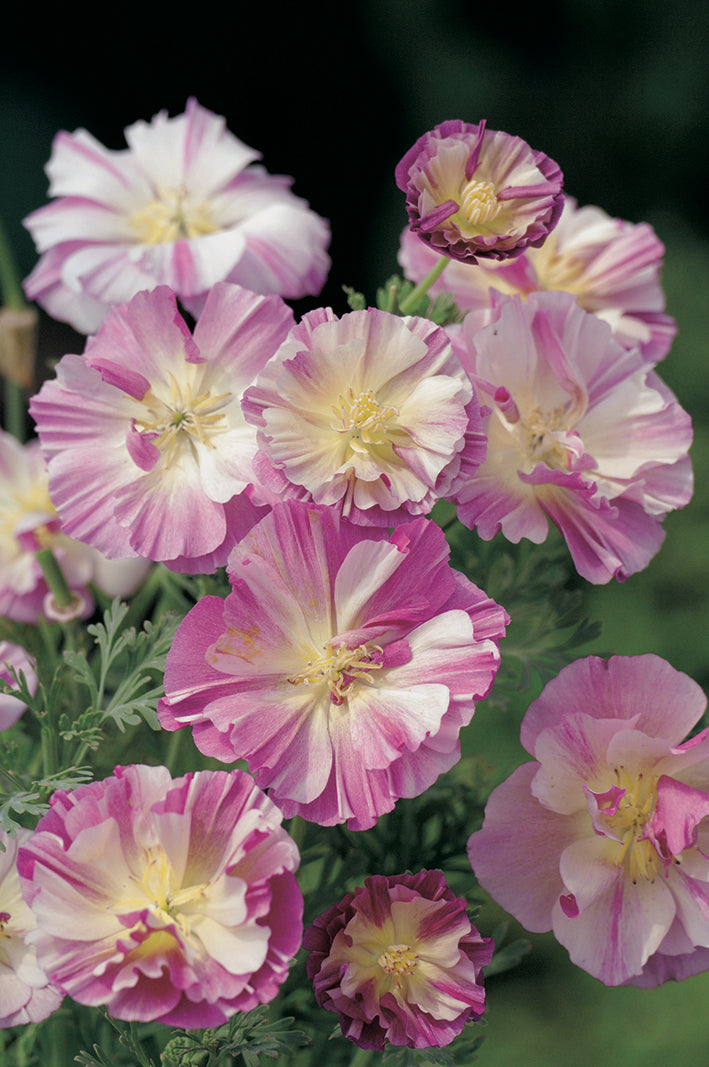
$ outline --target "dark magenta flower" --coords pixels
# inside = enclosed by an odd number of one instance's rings
[[[306,968],[320,1006],[337,1013],[343,1034],[360,1048],[383,1049],[386,1042],[416,1048],[447,1045],[459,1034],[468,1020],[480,1018],[486,1005],[481,968],[490,962],[495,947],[491,938],[483,938],[467,917],[465,901],[456,897],[439,871],[422,871],[416,874],[368,877],[364,884],[318,917],[306,931],[303,945],[309,952]]]

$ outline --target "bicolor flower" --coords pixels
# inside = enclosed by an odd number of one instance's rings
[[[37,678],[35,670],[35,664],[23,648],[6,641],[0,641],[0,680],[12,688],[16,688],[16,684],[10,669],[24,675],[30,692],[34,693],[37,686]],[[0,730],[8,729],[20,718],[26,706],[19,698],[8,693],[0,692]]]
[[[259,454],[254,468],[263,487],[278,496],[300,498],[338,507],[354,522],[387,526],[409,519],[412,514],[426,514],[463,474],[466,478],[485,456],[485,439],[480,430],[480,411],[474,393],[444,331],[428,320],[415,317],[403,318],[375,309],[351,312],[338,319],[329,308],[307,313],[243,397],[244,416],[258,428]]]
[[[278,505],[232,550],[227,566],[232,590],[227,599],[203,597],[183,620],[167,658],[165,696],[157,708],[161,723],[168,731],[191,725],[196,746],[207,755],[229,763],[242,757],[287,818],[296,814],[325,826],[347,821],[352,829],[367,829],[401,797],[418,796],[459,759],[459,730],[471,721],[476,701],[488,695],[499,665],[499,641],[504,634],[507,614],[466,578],[449,568],[447,543],[438,525],[423,518],[399,527],[388,538],[386,530],[358,527],[343,520],[335,510],[293,501]]]
[[[11,434],[0,431],[0,614],[17,621],[36,622],[39,616],[47,614],[48,587],[36,558],[36,550],[48,548],[52,550],[70,587],[84,603],[83,616],[91,615],[94,600],[87,588],[91,582],[110,595],[129,596],[145,577],[148,566],[144,561],[133,559],[108,560],[96,549],[68,536],[64,530],[50,496],[46,466],[37,439],[22,446]]]
[[[661,524],[667,513],[686,504],[692,495],[692,470],[688,452],[692,436],[691,419],[636,349],[626,349],[613,339],[608,324],[580,308],[571,293],[531,293],[526,303],[517,297],[500,298],[495,321],[477,332],[464,323],[469,371],[489,412],[484,419],[489,442],[486,460],[455,497],[460,520],[487,541],[500,531],[513,543],[524,537],[538,544],[546,539],[549,518],[564,534],[578,573],[593,583],[604,583],[614,576],[621,580],[645,567],[662,543],[664,533]]]
[[[319,293],[329,269],[329,226],[291,191],[291,178],[270,175],[256,162],[261,156],[226,130],[224,120],[189,99],[184,114],[171,119],[162,111],[148,124],[140,120],[125,130],[128,149],[109,151],[84,130],[56,135],[47,169],[53,201],[24,219],[42,257],[25,283],[26,294],[56,318],[84,333],[95,333],[110,307],[127,301],[140,291],[168,284],[192,313],[199,315],[208,291],[218,282],[229,281],[263,294],[274,293],[291,299]]]
[[[111,778],[52,795],[50,811],[39,821],[36,831],[19,851],[18,864],[24,893],[38,924],[30,939],[53,982],[80,1004],[106,1006],[113,1017],[189,1028],[218,1026],[237,1011],[246,1011],[275,997],[302,939],[302,897],[293,873],[299,862],[297,847],[281,826],[282,814],[244,772],[199,771],[173,780],[165,768],[136,765],[116,768]]]
[[[577,964],[609,986],[626,983],[650,987],[709,969],[709,728],[684,742],[683,738],[697,726],[707,704],[700,686],[655,655],[604,660],[589,656],[566,667],[529,708],[521,725],[521,743],[535,760],[521,766],[490,795],[482,829],[471,836],[467,848],[476,877],[493,898],[532,932],[552,930]]]
[[[462,1030],[466,1022],[480,1018],[485,1008],[482,968],[490,962],[495,947],[491,938],[482,938],[467,916],[465,901],[455,896],[439,871],[424,871],[414,874],[369,877],[361,886],[317,918],[304,934],[304,947],[308,950],[307,975],[313,982],[316,1000],[323,1008],[337,1013],[343,1034],[360,1048],[383,1050],[386,1043],[414,1048],[448,1045]]]
[[[59,1007],[64,995],[51,984],[45,972],[38,964],[35,949],[25,938],[36,927],[35,916],[23,898],[16,864],[18,847],[30,838],[31,830],[21,829],[12,837],[0,830],[0,842],[3,847],[0,851],[0,1028],[4,1028],[39,1022],[53,1013]]]
[[[87,342],[85,356],[67,355],[58,363],[56,379],[46,382],[29,404],[49,468],[50,490],[65,532],[92,545],[111,558],[133,556],[164,562],[175,571],[208,572],[224,564],[230,547],[264,511],[252,505],[245,491],[254,480],[251,463],[256,449],[256,432],[244,422],[239,401],[242,393],[284,339],[292,323],[292,312],[278,296],[261,297],[238,286],[222,283],[214,287],[192,335],[177,310],[174,292],[165,287],[140,293],[125,305],[112,309],[97,334]]]
[[[580,306],[608,323],[615,337],[625,348],[639,347],[647,362],[657,362],[667,354],[676,333],[676,323],[665,311],[665,298],[660,276],[665,248],[648,223],[633,224],[610,216],[596,206],[577,207],[575,199],[566,197],[558,224],[541,247],[529,247],[515,259],[502,261],[482,260],[477,264],[450,262],[442,276],[430,286],[431,295],[451,291],[459,308],[470,316],[477,329],[495,319],[494,293],[505,295],[519,294],[523,299],[531,292],[541,290],[563,290],[573,294]],[[424,279],[439,258],[434,250],[424,244],[407,228],[402,232],[399,261],[407,277],[418,283]]]
[[[557,164],[519,138],[500,131],[487,130],[485,120],[474,126],[456,119],[443,123],[421,136],[397,165],[395,175],[397,187],[406,194],[406,205],[411,231],[438,253],[465,263],[475,263],[480,259],[504,259],[518,255],[528,247],[541,245],[558,221],[563,206],[562,173]]]

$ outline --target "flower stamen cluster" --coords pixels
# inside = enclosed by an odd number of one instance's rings
[[[172,373],[168,371],[169,387],[169,397],[166,401],[149,390],[141,400],[151,418],[135,419],[135,426],[142,433],[150,434],[152,444],[165,454],[165,467],[170,467],[179,445],[188,444],[196,459],[194,444],[195,440],[209,449],[217,448],[211,438],[229,428],[224,411],[234,399],[231,391],[213,396],[210,390],[199,393],[194,382],[178,382]]]
[[[128,218],[128,224],[134,231],[139,242],[149,244],[156,244],[200,237],[218,231],[221,227],[213,221],[211,208],[208,201],[192,203],[187,188],[183,185],[176,188],[157,187],[157,196],[143,208],[133,211]]]
[[[368,445],[384,445],[389,441],[390,421],[399,415],[399,409],[392,405],[380,405],[377,401],[373,390],[369,389],[355,395],[355,391],[350,387],[346,393],[338,396],[337,405],[332,405],[332,410],[338,421],[330,424],[338,433],[350,433],[349,445],[354,451],[365,453]]]
[[[340,706],[352,692],[357,682],[362,681],[372,684],[371,671],[381,669],[383,656],[382,647],[363,644],[352,650],[345,645],[333,648],[331,641],[326,643],[324,654],[307,661],[306,668],[287,679],[290,684],[318,684],[326,681],[329,688],[331,702]],[[380,661],[375,660],[374,656],[380,656]]]
[[[379,956],[377,963],[387,974],[396,976],[394,980],[395,984],[400,985],[399,977],[413,974],[420,956],[407,944],[393,944],[388,947],[386,951]]]
[[[599,805],[599,813],[607,814],[606,825],[611,835],[618,836],[621,845],[614,863],[618,868],[625,863],[632,882],[637,885],[639,877],[653,883],[656,873],[662,866],[662,861],[651,840],[647,839],[645,827],[652,816],[657,803],[657,775],[645,776],[641,771],[635,779],[621,766],[613,770],[618,784],[609,793],[604,804]]]

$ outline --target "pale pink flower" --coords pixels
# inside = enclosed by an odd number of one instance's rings
[[[252,505],[245,491],[254,480],[251,463],[256,450],[256,431],[245,423],[239,402],[242,393],[285,337],[293,321],[292,312],[278,296],[260,296],[224,282],[213,287],[193,335],[177,310],[174,292],[165,287],[137,294],[128,304],[112,309],[97,334],[88,340],[84,357],[67,355],[58,363],[56,379],[46,382],[29,404],[48,463],[50,490],[65,531],[113,558],[137,555],[165,563],[174,570],[208,572],[223,564],[234,541],[264,512]]]
[[[422,871],[416,874],[372,877],[317,918],[304,934],[304,947],[308,950],[307,975],[313,982],[316,1000],[322,1007],[337,1013],[343,1034],[360,1048],[383,1050],[386,1043],[414,1048],[447,1046],[461,1032],[466,1022],[480,1018],[485,1008],[482,968],[490,962],[495,947],[491,938],[482,938],[467,916],[465,901],[455,896],[439,871]]]
[[[93,584],[109,595],[129,596],[143,580],[149,565],[140,559],[108,560],[94,548],[68,536],[64,531],[50,496],[46,466],[37,439],[22,445],[10,434],[0,431],[0,614],[17,621],[36,622],[39,616],[46,614],[45,602],[50,592],[36,557],[36,550],[48,548],[52,550],[70,587],[83,602],[83,616],[91,615],[94,602],[86,586]]]
[[[263,487],[272,494],[339,506],[346,517],[363,524],[388,525],[408,520],[412,514],[424,514],[463,477],[468,477],[485,455],[485,440],[480,430],[480,412],[476,397],[445,332],[426,318],[401,317],[374,309],[351,312],[338,319],[330,309],[319,309],[304,316],[243,398],[245,417],[257,426],[259,449],[254,468]]]
[[[53,795],[50,810],[18,853],[18,865],[24,894],[36,917],[37,928],[30,936],[40,961],[55,984],[80,1004],[105,1005],[113,1017],[190,1028],[219,1025],[237,1011],[246,1011],[275,997],[302,939],[302,897],[293,873],[299,861],[296,845],[281,826],[282,814],[244,772],[201,771],[173,780],[164,767],[116,767],[114,777]]]
[[[480,884],[530,931],[552,931],[576,963],[609,986],[625,983],[652,986],[709,969],[709,728],[683,741],[701,719],[707,699],[698,685],[655,655],[603,660],[591,656],[570,665],[551,681],[524,715],[520,740],[535,761],[521,766],[490,795],[482,829],[471,836],[468,846],[469,858]]]
[[[504,132],[487,130],[485,120],[474,126],[456,119],[443,123],[421,136],[397,165],[395,175],[398,188],[406,194],[406,207],[412,232],[438,253],[469,264],[482,258],[503,259],[519,255],[527,246],[540,246],[558,221],[562,208],[562,173],[557,164],[543,153],[532,149],[525,141]]]
[[[27,943],[26,936],[36,927],[35,916],[23,898],[16,864],[18,847],[31,837],[31,830],[21,829],[13,837],[0,830],[0,842],[5,850],[0,850],[0,1028],[4,1028],[39,1022],[49,1016],[61,1003],[64,995],[51,984],[46,974],[38,965],[35,948]]]
[[[598,207],[589,206],[578,208],[574,199],[566,197],[558,224],[541,247],[528,247],[517,259],[504,261],[482,260],[477,264],[450,261],[442,276],[430,286],[431,295],[452,292],[459,308],[471,316],[471,321],[478,329],[495,318],[494,294],[527,296],[531,292],[541,290],[562,290],[572,293],[581,307],[607,322],[617,340],[626,347],[639,347],[648,362],[657,362],[667,354],[676,333],[676,323],[665,311],[665,298],[660,276],[665,248],[648,223],[634,224],[610,217]],[[407,277],[416,282],[423,280],[439,258],[435,251],[425,245],[407,228],[402,232],[399,261]]]
[[[488,437],[487,459],[455,495],[460,520],[487,541],[500,531],[510,542],[524,537],[538,544],[546,539],[550,518],[564,535],[578,572],[593,583],[603,583],[614,577],[621,580],[645,567],[663,541],[662,521],[669,511],[686,505],[692,494],[692,470],[688,452],[692,436],[691,419],[636,349],[626,349],[612,338],[609,325],[579,307],[571,293],[531,293],[526,303],[515,297],[500,298],[495,321],[479,331],[462,324],[467,344],[467,366],[483,404],[488,404],[485,426]]]
[[[58,198],[24,219],[42,257],[24,285],[28,297],[40,303],[53,317],[68,322],[82,333],[94,333],[111,307],[131,299],[137,292],[164,284],[170,286],[194,315],[200,312],[207,293],[217,282],[230,281],[260,293],[276,293],[290,299],[319,293],[331,264],[327,252],[329,225],[291,192],[291,178],[270,175],[256,162],[261,156],[226,130],[224,120],[189,99],[184,114],[171,119],[162,111],[148,124],[140,120],[125,130],[128,149],[109,151],[84,130],[56,135],[48,168],[51,196]]]
[[[487,696],[499,665],[499,644],[507,620],[505,612],[473,584],[448,566],[448,546],[438,525],[422,518],[396,528],[390,538],[384,529],[359,527],[343,520],[336,510],[293,501],[278,505],[232,550],[227,566],[232,589],[226,601],[214,596],[202,598],[183,620],[167,658],[164,698],[157,709],[162,726],[171,731],[191,724],[198,749],[227,763],[243,758],[287,817],[297,814],[326,826],[348,820],[351,829],[367,829],[401,797],[416,797],[459,760],[459,730],[471,721],[476,701]]]
[[[37,679],[34,660],[29,657],[25,649],[6,641],[0,641],[0,679],[12,688],[16,688],[16,684],[10,669],[24,675],[30,692],[34,694],[37,687]],[[8,729],[20,718],[26,706],[19,698],[12,695],[0,692],[0,730]]]

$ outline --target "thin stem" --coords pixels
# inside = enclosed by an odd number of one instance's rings
[[[436,281],[450,261],[450,258],[442,255],[435,265],[422,281],[417,285],[411,293],[401,304],[399,309],[401,314],[407,314],[409,310],[415,307],[420,297],[426,293],[432,284]]]
[[[19,282],[13,254],[9,243],[4,225],[0,219],[0,289],[4,306],[18,310],[26,307],[26,303],[22,289]]]

